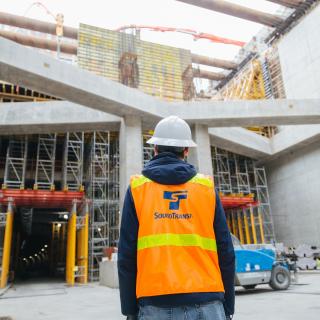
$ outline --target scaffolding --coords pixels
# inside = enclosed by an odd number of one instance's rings
[[[267,62],[264,58],[259,59],[253,59],[228,83],[218,92],[218,97],[227,100],[254,100],[270,98],[272,97],[272,90],[270,82],[270,74]],[[248,128],[248,129],[257,133],[261,135],[270,137],[274,135],[275,129],[274,127],[261,127],[253,126]]]
[[[57,100],[57,99],[51,96],[41,93],[16,85],[0,81],[0,103],[5,102],[14,102],[35,101],[40,101]]]
[[[251,159],[227,151],[216,147],[212,147],[212,157],[215,185],[218,191],[221,196],[252,196],[258,202],[257,206],[250,206],[228,209],[226,210],[228,226],[233,234],[239,238],[241,243],[245,244],[271,242],[275,241],[271,212],[266,175],[264,167],[257,167],[256,163]]]
[[[215,182],[216,186],[221,193],[228,194],[232,194],[233,192],[231,178],[231,172],[230,168],[229,155],[228,151],[215,147],[213,147],[214,152],[212,154],[214,177]]]
[[[27,136],[23,136],[19,137],[12,137],[9,141],[7,150],[5,167],[3,188],[18,189],[24,189],[25,185],[25,178],[27,161],[28,145],[28,140]]]
[[[109,170],[108,193],[108,201],[109,223],[109,246],[116,246],[119,238],[120,210],[119,193],[120,186],[119,179],[120,159],[119,146],[119,138],[118,133],[110,134],[110,143],[109,166]]]
[[[74,191],[82,189],[83,175],[83,163],[84,141],[84,132],[77,132],[73,133],[67,132],[66,136],[63,159],[63,173],[62,177],[63,187],[64,190],[72,190]]]
[[[91,202],[89,234],[89,278],[91,281],[95,281],[99,279],[99,263],[103,256],[103,249],[109,246],[108,228],[109,224],[108,220],[108,192],[109,170],[110,140],[110,132],[93,132],[90,145],[90,163],[88,180],[89,184],[87,194]]]
[[[259,202],[259,207],[257,208],[258,212],[256,213],[256,217],[258,218],[260,223],[263,222],[264,235],[266,242],[271,242],[275,240],[274,231],[274,227],[272,219],[268,188],[267,185],[267,180],[266,175],[265,168],[260,168],[254,167],[255,187],[256,195]]]
[[[143,141],[143,166],[145,166],[148,161],[154,156],[154,147],[146,142],[152,137],[153,132],[149,131],[148,132],[144,132],[142,137]]]
[[[57,133],[51,134],[39,134],[38,139],[37,154],[36,163],[35,182],[34,189],[54,190],[55,168],[55,157],[56,151]]]

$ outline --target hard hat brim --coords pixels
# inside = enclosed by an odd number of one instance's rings
[[[147,142],[148,144],[157,145],[167,146],[178,147],[196,147],[197,145],[194,141],[190,140],[181,140],[165,138],[153,137],[151,137]]]

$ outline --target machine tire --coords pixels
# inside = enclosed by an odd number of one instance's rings
[[[254,285],[245,285],[242,287],[246,290],[251,290],[255,288],[257,286],[253,284]]]
[[[278,265],[273,268],[270,281],[270,287],[275,290],[286,290],[290,286],[291,280],[291,276],[289,270],[284,267]]]

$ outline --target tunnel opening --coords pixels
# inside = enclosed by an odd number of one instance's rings
[[[13,264],[14,278],[15,282],[48,280],[52,279],[64,281],[66,270],[67,225],[68,219],[68,212],[62,209],[50,209],[28,208],[19,207],[16,213],[15,220],[15,229],[13,243]]]

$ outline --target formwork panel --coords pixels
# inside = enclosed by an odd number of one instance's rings
[[[149,42],[141,40],[133,35],[109,30],[91,26],[84,24],[80,24],[79,33],[78,60],[78,65],[82,68],[108,78],[114,81],[120,81],[120,62],[124,54],[131,54],[136,57],[136,63],[138,71],[136,73],[137,78],[135,87],[148,94],[168,100],[183,100],[183,85],[182,74],[191,63],[191,51]]]

